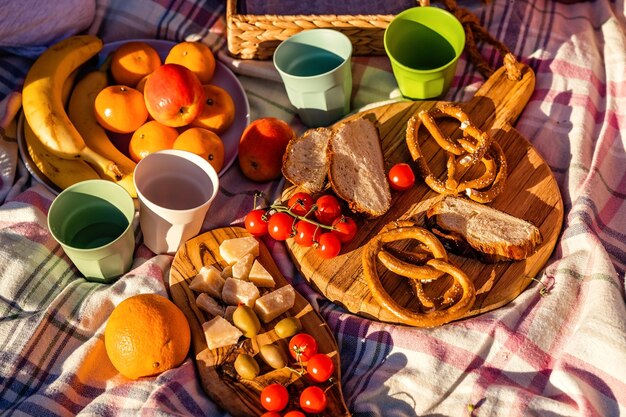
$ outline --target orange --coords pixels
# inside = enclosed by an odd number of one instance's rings
[[[144,123],[148,117],[148,113],[142,93],[133,88],[122,85],[108,86],[101,90],[96,97],[94,107],[96,118],[100,125],[106,129],[118,133],[129,133],[134,131]]]
[[[191,126],[207,128],[219,134],[226,130],[233,123],[235,115],[235,107],[234,102],[230,94],[224,89],[215,85],[207,84],[203,86],[206,97],[206,99],[200,114],[191,122]]]
[[[224,146],[220,137],[210,130],[202,128],[192,127],[181,133],[176,139],[173,145],[173,149],[184,150],[194,153],[208,160],[218,174],[224,163]]]
[[[139,294],[128,298],[123,301],[112,311],[105,328],[104,338],[107,355],[116,369],[123,375],[132,379],[148,376],[156,375],[180,365],[186,357],[190,346],[190,327],[184,314],[172,301],[158,294]]]
[[[202,84],[206,84],[210,82],[214,75],[216,63],[214,55],[210,48],[206,45],[198,42],[181,42],[172,47],[165,59],[165,63],[173,63],[182,65],[194,72]]]
[[[150,75],[146,75],[139,80],[135,87],[135,88],[143,94],[146,82],[149,76]]]
[[[111,73],[116,83],[135,87],[138,82],[145,76],[152,72],[161,65],[161,59],[158,53],[153,47],[146,43],[141,41],[131,41],[124,44],[114,51],[111,60]]]
[[[145,123],[134,132],[129,143],[129,155],[134,162],[138,162],[149,154],[162,150],[171,149],[179,133],[175,128],[164,125],[156,121],[152,120]]]

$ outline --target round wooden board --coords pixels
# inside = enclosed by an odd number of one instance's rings
[[[558,186],[549,167],[529,142],[510,125],[517,119],[533,92],[535,80],[533,71],[524,64],[521,81],[512,81],[507,78],[504,68],[499,69],[482,86],[471,101],[458,104],[468,115],[476,126],[491,133],[503,148],[507,159],[509,175],[505,189],[490,205],[505,212],[531,222],[540,229],[544,241],[533,255],[524,261],[489,264],[451,255],[451,260],[472,278],[477,292],[476,302],[465,318],[501,307],[516,298],[532,281],[548,260],[558,240],[563,220],[563,205]],[[399,319],[381,307],[371,295],[362,273],[361,247],[386,224],[399,219],[413,219],[422,225],[425,212],[441,196],[432,190],[418,176],[415,187],[404,192],[392,191],[392,208],[380,218],[362,221],[356,237],[336,258],[325,260],[316,255],[314,250],[297,245],[291,238],[287,242],[288,250],[297,267],[314,288],[330,300],[359,315],[387,322],[402,324]],[[399,162],[409,162],[417,170],[406,145],[405,132],[408,119],[421,110],[427,110],[436,105],[437,101],[420,101],[395,103],[375,108],[350,116],[343,121],[361,117],[370,118],[376,125],[381,137],[386,169]],[[402,305],[408,308],[419,309],[419,304],[407,281],[386,270],[378,270],[387,291]],[[424,155],[431,157],[430,167],[436,175],[444,176],[444,151],[428,138],[423,127],[420,131],[420,141]],[[439,122],[443,132],[454,137],[459,133],[459,123],[452,119],[444,119]],[[447,288],[435,281],[427,291],[430,296],[441,296]],[[284,201],[298,189],[288,184],[283,193]]]
[[[320,416],[339,417],[347,417],[351,415],[343,399],[340,381],[340,358],[335,338],[325,321],[297,291],[294,307],[271,322],[263,325],[262,332],[252,339],[245,339],[237,345],[215,349],[208,349],[201,325],[212,318],[209,314],[198,308],[194,302],[198,294],[190,289],[189,285],[202,266],[212,265],[221,270],[228,264],[219,255],[219,245],[223,240],[251,235],[246,230],[238,227],[228,227],[209,231],[190,240],[177,251],[170,271],[169,288],[174,303],[183,311],[190,325],[194,357],[203,388],[208,395],[221,407],[235,417],[259,416],[265,412],[258,397],[262,389],[271,383],[280,383],[287,387],[290,395],[290,402],[287,408],[297,409],[298,394],[307,386],[312,385],[307,378],[287,368],[270,370],[257,355],[256,358],[261,366],[262,373],[253,380],[243,380],[236,375],[233,366],[233,362],[239,352],[245,352],[255,356],[259,351],[260,346],[274,342],[287,353],[288,349],[287,342],[277,336],[273,329],[274,325],[282,318],[290,316],[298,317],[302,324],[302,331],[315,337],[318,343],[318,351],[329,355],[334,362],[335,370],[331,382],[317,385],[327,390],[328,406]],[[259,241],[259,261],[275,279],[277,289],[288,283],[281,273],[263,242]],[[298,365],[291,363],[291,367],[299,369]]]

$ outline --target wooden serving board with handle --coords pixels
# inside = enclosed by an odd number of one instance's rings
[[[227,227],[209,231],[188,241],[177,251],[170,271],[169,288],[174,303],[183,311],[190,325],[194,358],[204,391],[221,407],[235,417],[259,416],[265,412],[261,405],[259,397],[263,388],[272,383],[279,383],[287,387],[291,399],[286,409],[298,409],[298,395],[306,386],[316,385],[326,390],[328,404],[326,410],[319,416],[338,417],[349,417],[350,413],[343,399],[340,381],[340,359],[337,345],[333,335],[325,321],[297,291],[295,304],[289,311],[263,326],[262,331],[253,339],[241,339],[238,345],[214,349],[208,349],[201,325],[213,317],[196,307],[195,300],[198,294],[188,287],[202,266],[212,265],[221,270],[228,264],[219,255],[219,245],[223,240],[251,235],[244,228]],[[299,317],[303,331],[313,336],[318,344],[318,352],[327,354],[334,361],[334,372],[331,381],[324,383],[312,383],[305,374],[301,375],[288,368],[274,370],[269,368],[257,354],[261,345],[273,343],[281,347],[288,356],[288,341],[277,336],[272,327],[281,319],[290,316]],[[250,353],[261,366],[261,374],[252,380],[244,380],[237,376],[233,363],[239,352]],[[288,284],[275,263],[263,242],[259,241],[259,261],[273,277],[278,288]],[[291,359],[289,367],[299,370],[300,366]]]
[[[544,241],[533,255],[522,261],[484,264],[476,260],[450,255],[451,260],[468,274],[473,281],[477,292],[475,304],[464,317],[472,316],[501,307],[516,298],[532,281],[548,260],[557,242],[563,219],[563,205],[558,186],[549,167],[528,140],[511,126],[523,110],[534,90],[535,79],[533,71],[527,65],[519,64],[522,70],[522,79],[514,82],[508,79],[503,66],[486,81],[469,102],[456,104],[466,112],[473,123],[482,130],[490,132],[503,148],[508,164],[508,180],[504,191],[489,205],[505,212],[531,222],[540,229]],[[416,101],[389,104],[353,115],[344,120],[362,117],[368,118],[375,123],[381,136],[386,170],[398,162],[410,162],[417,176],[415,187],[405,192],[392,191],[391,209],[380,218],[361,221],[357,235],[336,258],[325,260],[318,256],[313,249],[301,247],[290,238],[287,242],[289,253],[303,275],[315,289],[332,301],[359,315],[391,323],[401,323],[396,317],[387,311],[372,297],[362,273],[361,257],[362,247],[388,223],[401,219],[412,219],[423,225],[424,213],[441,196],[428,187],[419,176],[406,144],[405,133],[408,119],[422,110],[428,110],[437,105],[437,101]],[[418,309],[419,304],[408,282],[385,269],[379,268],[379,273],[386,290],[404,307]],[[420,144],[434,174],[443,179],[445,167],[444,152],[422,127],[419,132]],[[449,118],[438,120],[443,133],[455,138],[460,136],[459,121]],[[426,291],[432,297],[442,296],[448,286],[436,280]],[[298,190],[289,183],[283,193],[283,201]]]

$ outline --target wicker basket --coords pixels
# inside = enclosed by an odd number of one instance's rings
[[[250,15],[238,14],[237,0],[228,0],[226,13],[227,23],[227,43],[230,54],[241,59],[271,59],[275,49],[282,41],[303,30],[321,28],[335,29],[347,35],[353,41],[353,55],[385,55],[383,41],[384,31],[395,15]]]

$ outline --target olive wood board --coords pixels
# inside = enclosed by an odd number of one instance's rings
[[[346,417],[351,415],[343,399],[340,381],[340,358],[335,338],[325,321],[297,291],[294,306],[288,311],[267,324],[262,324],[262,331],[253,339],[242,338],[237,345],[213,349],[208,349],[201,324],[211,319],[211,315],[198,308],[195,303],[198,293],[190,289],[189,285],[202,266],[212,265],[221,271],[227,264],[219,254],[219,245],[223,240],[251,235],[245,229],[237,227],[227,227],[208,231],[189,240],[176,252],[169,275],[169,289],[174,303],[183,311],[190,325],[193,355],[203,388],[210,398],[234,417],[259,416],[264,413],[259,397],[263,388],[272,383],[280,383],[288,388],[290,401],[286,409],[298,409],[298,395],[306,386],[316,385],[326,390],[328,404],[326,410],[319,416]],[[334,362],[334,373],[330,381],[323,383],[311,383],[305,373],[301,375],[288,368],[274,370],[265,365],[257,354],[261,345],[274,343],[283,349],[288,357],[288,339],[279,338],[272,327],[281,319],[290,316],[299,317],[303,331],[313,336],[318,343],[318,352],[327,354]],[[232,365],[239,352],[246,352],[255,357],[261,368],[261,374],[252,380],[245,380],[238,376]],[[273,277],[278,289],[288,283],[273,260],[266,246],[259,239],[259,261]],[[300,370],[300,366],[290,358],[289,367]],[[261,289],[262,294],[268,290]]]
[[[522,261],[484,264],[476,260],[450,255],[450,259],[473,280],[477,294],[474,305],[463,318],[493,310],[510,302],[526,289],[551,256],[561,230],[563,218],[563,204],[558,185],[549,167],[527,139],[511,126],[523,110],[534,90],[535,78],[533,71],[527,65],[519,64],[522,70],[522,79],[514,81],[508,80],[504,67],[500,68],[484,83],[469,102],[456,104],[467,113],[471,121],[483,131],[488,131],[504,150],[508,165],[508,179],[504,190],[490,205],[502,211],[531,222],[539,228],[544,241],[534,254]],[[416,183],[412,189],[402,192],[392,190],[392,204],[387,213],[375,219],[362,219],[358,221],[360,227],[354,240],[345,246],[337,257],[327,260],[317,256],[314,249],[299,246],[292,238],[287,240],[288,251],[298,269],[315,289],[331,301],[358,315],[386,322],[402,324],[400,320],[380,305],[372,296],[363,275],[361,256],[363,246],[387,224],[400,219],[412,219],[423,225],[425,211],[442,196],[429,188],[420,177],[407,147],[405,136],[407,123],[410,117],[444,102],[431,101],[395,102],[348,116],[344,121],[361,117],[368,118],[376,124],[381,138],[386,171],[399,162],[409,162],[416,174]],[[378,272],[386,291],[402,306],[416,310],[421,308],[408,281],[379,266]],[[445,174],[444,152],[422,126],[419,130],[419,143],[433,173],[444,180]],[[437,120],[443,133],[453,138],[461,136],[460,123],[451,117]],[[425,286],[426,294],[432,297],[442,297],[449,284],[437,280]],[[288,182],[283,191],[283,202],[299,189]]]

